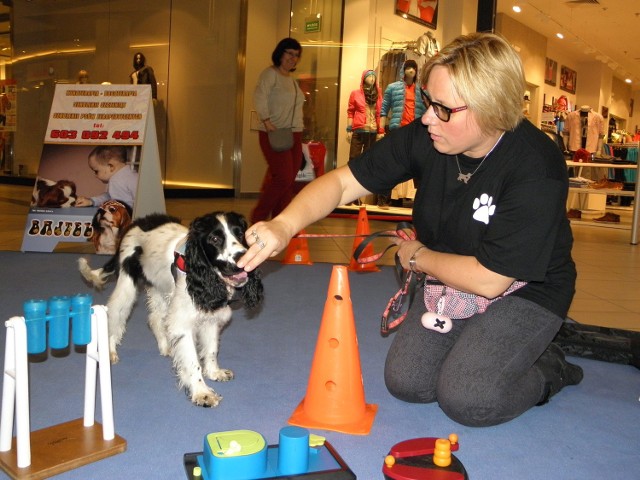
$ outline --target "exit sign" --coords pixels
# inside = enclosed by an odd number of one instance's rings
[[[320,15],[313,15],[305,19],[305,33],[317,33],[321,31],[321,19]]]

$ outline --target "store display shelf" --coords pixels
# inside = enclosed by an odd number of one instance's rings
[[[608,163],[588,162],[584,162],[566,161],[568,167],[574,167],[602,168],[627,169],[636,169],[638,168],[637,164],[617,163]]]
[[[640,200],[640,182],[635,181],[635,191],[623,190],[586,188],[570,187],[568,192],[576,194],[581,198],[589,198],[581,195],[601,195],[625,197],[633,197],[633,204],[630,225],[625,222],[618,223],[604,222],[596,222],[591,219],[589,220],[571,220],[571,224],[583,224],[591,226],[624,229],[630,229],[631,233],[630,243],[634,245],[638,244],[640,216],[640,208],[637,207]],[[581,177],[583,169],[588,168],[596,168],[619,169],[637,170],[639,165],[631,163],[612,163],[590,162],[577,162],[566,160],[567,167],[576,167],[576,175]],[[633,148],[638,149],[639,143],[622,145],[626,148]],[[611,209],[608,205],[605,209]]]
[[[612,222],[596,222],[593,220],[570,219],[570,223],[573,225],[577,225],[593,227],[607,228],[623,230],[628,230],[631,228],[631,224],[628,222],[622,221],[618,223]]]
[[[581,194],[604,194],[612,196],[627,196],[634,197],[636,192],[627,190],[609,189],[598,189],[590,188],[570,187],[569,190],[571,192],[575,192]]]

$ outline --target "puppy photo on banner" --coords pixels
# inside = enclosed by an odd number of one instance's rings
[[[51,250],[89,252],[92,245],[98,254],[114,254],[118,235],[131,221],[136,194],[141,150],[139,146],[107,145],[71,145],[45,144],[36,180],[33,189],[27,228],[22,250],[40,250],[43,243],[51,246]]]

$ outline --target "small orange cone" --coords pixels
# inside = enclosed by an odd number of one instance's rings
[[[285,264],[291,264],[312,265],[313,263],[310,258],[307,238],[296,236],[289,241],[282,263]],[[304,229],[298,234],[305,234]]]
[[[370,432],[378,406],[373,404],[365,404],[365,399],[358,345],[350,295],[347,267],[335,265],[333,269],[305,397],[296,409],[289,420],[290,424],[309,428],[329,430],[352,434],[365,435]]]
[[[353,254],[364,239],[363,236],[369,235],[370,231],[366,209],[366,207],[360,207],[358,215],[356,233],[356,238],[354,239],[350,264],[348,268],[350,271],[363,272],[376,272],[380,270],[375,263],[359,263],[353,258]],[[372,244],[368,244],[362,252],[361,257],[366,257],[373,256],[374,253]]]

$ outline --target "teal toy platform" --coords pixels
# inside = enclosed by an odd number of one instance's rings
[[[252,480],[285,478],[289,479],[340,480],[353,480],[357,478],[330,444],[320,437],[311,434],[304,428],[291,426],[280,429],[278,445],[268,445],[261,434],[248,430],[240,430],[212,433],[205,436],[203,452],[197,453],[188,453],[184,455],[184,462],[187,478],[191,480]]]

